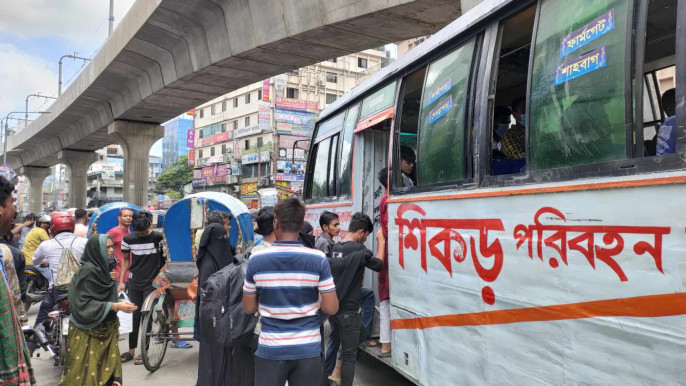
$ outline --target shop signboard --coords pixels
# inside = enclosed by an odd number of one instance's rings
[[[278,181],[287,181],[291,182],[300,181],[304,181],[304,174],[293,174],[277,173],[275,176],[275,180]]]
[[[212,164],[221,163],[224,161],[224,157],[223,154],[216,154],[218,155],[211,156],[207,158],[206,164]]]
[[[305,125],[313,127],[316,122],[316,114],[307,112],[293,111],[276,108],[275,111],[275,120],[278,122],[284,122],[294,124]]]
[[[307,149],[308,147],[308,141],[302,139],[302,137],[286,135],[280,135],[278,144],[280,148],[292,148],[295,144],[296,148]]]
[[[262,131],[262,126],[260,125],[252,125],[254,126],[250,126],[239,129],[234,130],[234,134],[233,138],[235,139],[257,134],[260,134]]]
[[[221,133],[214,134],[213,137],[213,141],[215,144],[218,143],[224,142],[229,140],[229,133],[227,132],[219,132]]]
[[[270,79],[265,79],[267,80],[263,80],[262,87],[262,101],[269,102],[270,100]]]
[[[207,146],[212,144],[213,143],[213,139],[211,136],[209,137],[202,138],[201,142],[200,140],[201,146]]]
[[[279,135],[284,135],[298,137],[304,137],[311,138],[313,134],[314,124],[310,125],[301,125],[284,122],[276,122],[276,130]]]
[[[277,97],[275,104],[277,109],[282,109],[287,110],[308,112],[315,113],[319,111],[317,102],[306,101],[297,99],[285,98],[281,97]]]
[[[194,148],[195,142],[195,129],[193,128],[187,130],[187,140],[186,144],[187,148]]]
[[[194,149],[190,149],[188,152],[188,162],[189,166],[194,167],[195,165],[195,151]]]
[[[194,173],[193,178],[196,179],[202,178],[202,169],[194,169],[193,172]]]
[[[298,160],[305,160],[305,150],[296,148],[295,151],[295,157],[292,148],[280,148],[278,153],[280,159],[293,160],[293,159]]]
[[[267,151],[262,152],[242,155],[242,163],[243,165],[247,164],[251,164],[261,162],[269,162],[271,158],[271,152]]]
[[[257,196],[257,184],[256,182],[254,183],[249,183],[241,184],[241,195],[242,197],[246,197],[248,195],[253,195]]]
[[[261,104],[259,105],[258,116],[258,123],[262,125],[269,125],[271,120],[271,114],[269,105]]]

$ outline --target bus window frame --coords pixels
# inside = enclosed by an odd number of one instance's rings
[[[490,156],[486,157],[489,161],[481,163],[484,174],[479,188],[498,188],[543,183],[552,183],[567,182],[591,178],[600,178],[621,177],[651,173],[686,169],[686,103],[684,97],[684,92],[686,73],[680,76],[678,68],[686,68],[686,37],[677,35],[675,61],[677,76],[677,101],[676,154],[648,157],[644,157],[642,152],[634,157],[637,148],[643,146],[642,133],[643,128],[642,115],[642,100],[638,99],[641,104],[639,109],[634,98],[642,98],[643,66],[644,44],[633,45],[636,36],[646,36],[638,30],[635,35],[626,33],[628,46],[625,58],[627,90],[625,90],[625,114],[631,118],[626,118],[627,158],[620,160],[534,171],[530,169],[531,161],[529,126],[526,127],[525,145],[526,153],[526,168],[524,173],[495,176],[491,175]],[[541,0],[535,0],[536,10],[528,73],[526,100],[526,115],[530,116],[532,78],[533,74],[533,63],[541,9]],[[643,16],[636,12],[635,5],[637,0],[631,2],[629,11],[632,16],[627,24],[627,30],[632,31],[634,27],[647,24],[647,11]],[[678,2],[677,30],[686,28],[686,2]],[[529,2],[508,13],[493,22],[497,27],[509,17],[534,2]],[[638,92],[634,93],[633,80],[639,71],[641,85]],[[640,130],[640,137],[636,135],[636,147],[633,135]],[[488,94],[490,104],[494,95]],[[495,49],[499,46],[493,46],[494,55],[498,54]],[[492,71],[497,61],[487,70]],[[634,106],[641,111],[633,112]],[[680,110],[678,101],[682,102]],[[490,139],[486,141],[490,146]]]
[[[479,187],[499,187],[522,183],[526,180],[530,165],[529,154],[529,135],[527,126],[525,134],[526,163],[524,172],[510,174],[492,175],[492,136],[498,68],[500,60],[500,50],[505,23],[510,19],[532,6],[536,7],[527,75],[526,96],[526,113],[529,114],[529,98],[531,83],[533,54],[538,26],[540,9],[540,0],[522,2],[511,8],[505,13],[501,15],[490,24],[487,30],[490,40],[487,58],[480,65],[484,66],[483,73],[485,77],[482,81],[482,93],[487,99],[481,102],[486,110],[480,112],[486,116],[482,118],[478,139],[483,139],[480,148],[480,162]]]
[[[389,167],[392,172],[390,191],[392,195],[403,195],[436,191],[472,189],[477,187],[474,157],[476,153],[474,146],[474,138],[478,136],[474,120],[477,101],[475,97],[477,92],[477,81],[481,68],[476,66],[481,62],[483,55],[484,34],[487,28],[482,25],[476,25],[473,30],[457,35],[434,51],[399,73],[397,80],[399,85],[396,92],[396,112],[392,128],[394,133],[390,136],[392,141],[388,148],[393,150],[389,160]],[[408,187],[402,187],[401,183],[399,133],[400,135],[400,123],[396,118],[402,115],[402,108],[398,105],[405,85],[404,80],[408,76],[425,66],[426,70],[424,81],[422,85],[422,102],[424,97],[423,91],[425,87],[430,65],[456,50],[472,39],[475,39],[469,75],[469,85],[466,98],[469,106],[465,111],[465,132],[463,157],[465,164],[465,174],[469,177],[453,181]],[[421,130],[421,117],[418,126],[418,137]],[[474,129],[476,133],[472,134],[470,129]]]

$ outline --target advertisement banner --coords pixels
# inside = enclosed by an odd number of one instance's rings
[[[193,178],[197,179],[202,178],[202,170],[200,169],[194,169],[193,174]]]
[[[302,138],[303,137],[284,135],[280,135],[278,144],[280,148],[290,148],[292,149],[294,145],[298,148],[307,150],[309,146],[307,141]]]
[[[277,108],[275,110],[275,120],[278,122],[282,122],[301,125],[307,126],[313,128],[316,122],[316,114],[307,112],[293,111],[285,110]]]
[[[231,138],[229,138],[229,133],[227,132],[221,132],[213,135],[213,139],[214,143],[219,143],[227,141]]]
[[[305,174],[305,163],[299,162],[293,163],[289,161],[277,161],[276,165],[277,173],[295,174]],[[295,166],[295,173],[293,171]]]
[[[317,102],[313,102],[296,99],[277,97],[275,103],[277,108],[288,110],[297,111],[309,112],[314,113],[319,111]]]
[[[194,167],[195,165],[195,151],[194,149],[190,149],[188,152],[188,162],[189,166]]]
[[[269,162],[271,158],[271,152],[267,151],[262,152],[243,155],[242,156],[241,160],[243,165],[256,163],[261,162]]]
[[[270,113],[270,107],[266,105],[260,104],[258,112],[258,123],[261,125],[269,125],[271,120]]]
[[[257,195],[257,183],[247,183],[245,184],[241,184],[241,196],[245,197],[247,195]]]
[[[234,159],[240,159],[241,151],[239,144],[237,141],[234,141],[233,144],[233,149]],[[237,157],[239,158],[236,158]]]
[[[223,154],[218,154],[207,158],[206,160],[206,164],[213,164],[220,163],[224,162],[224,158]]]
[[[251,135],[260,134],[262,131],[262,126],[258,125],[253,125],[255,126],[250,126],[239,129],[234,130],[234,139],[235,139]]]
[[[270,79],[265,79],[267,80],[263,80],[262,87],[262,101],[270,102]]]
[[[295,174],[291,174],[277,173],[275,176],[275,180],[278,181],[287,181],[291,182],[300,181],[304,181],[304,175]]]
[[[192,186],[195,187],[200,187],[205,186],[207,185],[207,181],[205,178],[201,178],[195,179],[195,177],[192,181]]]
[[[305,160],[305,150],[296,148],[295,151],[295,156],[294,156],[292,148],[280,148],[278,154],[280,159],[293,160],[293,159],[298,160]]]
[[[202,177],[208,177],[215,176],[215,167],[205,167],[201,169],[202,173]]]
[[[213,139],[210,135],[210,137],[206,137],[201,140],[200,143],[201,146],[208,146],[212,144],[213,143]]]
[[[314,125],[309,125],[305,126],[283,122],[276,122],[276,130],[278,134],[299,137],[306,137],[311,138],[313,134]]]
[[[188,111],[187,110],[186,114],[191,116],[195,116],[195,109],[192,109]]]
[[[186,144],[187,148],[194,148],[195,142],[195,129],[191,128],[192,129],[188,129],[187,134],[187,140]]]

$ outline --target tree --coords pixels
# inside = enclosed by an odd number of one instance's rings
[[[159,174],[156,180],[155,189],[158,193],[165,193],[177,197],[183,197],[183,187],[192,181],[193,175],[193,169],[188,164],[188,156],[184,155]]]

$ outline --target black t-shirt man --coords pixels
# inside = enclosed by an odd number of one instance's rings
[[[131,260],[129,270],[129,286],[139,290],[143,290],[151,287],[155,278],[166,262],[163,252],[161,244],[163,240],[163,236],[161,232],[153,230],[149,235],[142,236],[135,232],[130,233],[125,236],[122,241],[121,248],[123,254],[131,253]]]
[[[332,256],[329,260],[331,271],[336,287],[337,296],[339,300],[339,313],[347,311],[358,311],[361,306],[361,290],[365,267],[377,272],[381,271],[383,265],[383,261],[375,257],[373,253],[362,244],[352,241],[338,242],[333,246],[332,252]]]

